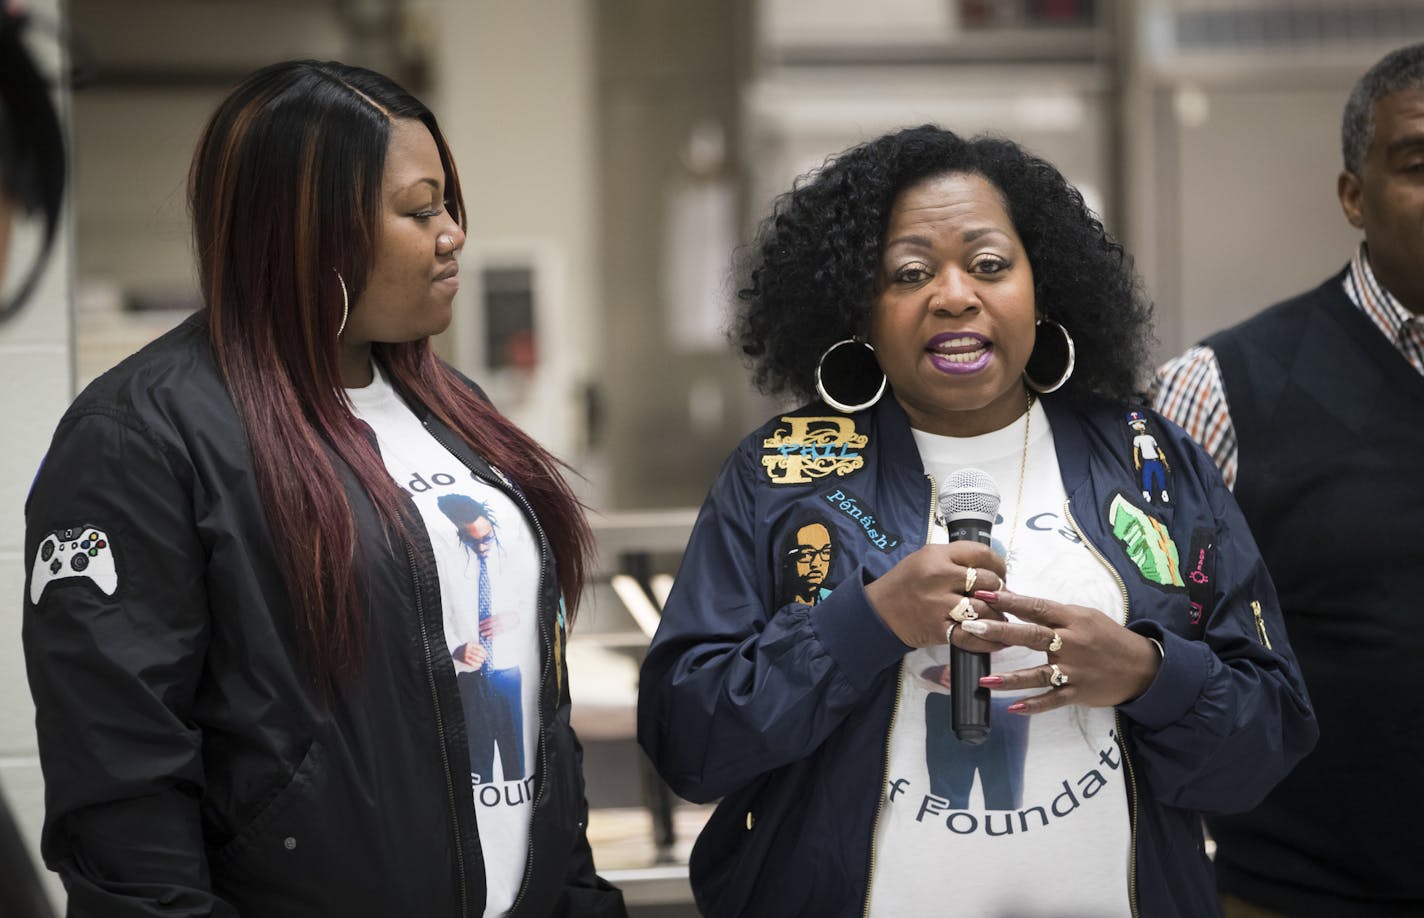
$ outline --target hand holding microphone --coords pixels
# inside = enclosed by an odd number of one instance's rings
[[[1002,615],[981,600],[970,598],[970,593],[979,590],[997,590],[1003,586],[1004,560],[985,544],[974,540],[965,539],[949,544],[946,529],[937,525],[932,542],[901,560],[895,567],[865,588],[866,595],[877,614],[902,642],[913,647],[943,646],[951,610],[964,605],[982,620],[1002,619]],[[954,642],[969,650],[989,652],[1001,648],[999,644],[982,640],[961,629],[955,629]],[[970,568],[976,572],[973,590],[965,591]]]
[[[1001,499],[997,486],[988,474],[977,469],[965,468],[951,475],[941,493],[939,511],[944,521],[949,543],[968,541],[988,546],[991,541],[991,531]],[[956,738],[965,743],[977,746],[987,738],[990,727],[990,692],[979,681],[990,674],[990,658],[988,652],[974,652],[952,643],[951,655],[952,725]],[[965,592],[971,596],[977,583],[977,568],[973,584],[966,575]],[[1000,572],[1000,585],[1004,581]]]

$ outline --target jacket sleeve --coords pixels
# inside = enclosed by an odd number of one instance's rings
[[[1240,812],[1254,807],[1314,746],[1319,731],[1299,667],[1287,637],[1276,592],[1243,515],[1205,452],[1182,436],[1179,451],[1190,464],[1189,474],[1178,476],[1178,488],[1188,481],[1203,489],[1216,519],[1217,601],[1206,621],[1202,640],[1190,640],[1147,620],[1133,622],[1133,629],[1164,642],[1164,656],[1159,674],[1147,692],[1118,709],[1130,722],[1127,729],[1135,766],[1145,771],[1158,798],[1165,804],[1212,813]]]
[[[862,570],[848,571],[838,586],[815,609],[798,603],[770,609],[772,559],[768,555],[769,537],[758,538],[757,465],[745,443],[724,467],[697,519],[661,622],[641,669],[638,721],[639,741],[665,780],[679,796],[698,803],[714,800],[775,768],[807,758],[867,697],[878,678],[910,650],[886,627],[865,598]]]
[[[63,420],[26,505],[26,580],[23,638],[46,788],[46,815],[41,847],[47,864],[61,875],[68,894],[70,916],[236,916],[236,911],[211,892],[199,812],[204,779],[201,756],[202,734],[191,716],[209,635],[204,553],[197,536],[191,491],[174,470],[181,466],[138,421],[111,410],[92,410]],[[114,564],[112,581],[104,582],[102,557],[93,556],[98,577],[73,576],[42,582],[52,558],[35,560],[47,536],[69,529],[98,531]]]

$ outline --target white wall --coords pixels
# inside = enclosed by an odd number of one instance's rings
[[[0,723],[0,792],[4,793],[38,864],[38,840],[43,814],[43,788],[36,751],[33,710],[19,639],[23,584],[23,502],[59,417],[72,397],[71,293],[73,268],[72,224],[67,216],[61,227],[56,250],[32,301],[20,317],[0,327],[0,466],[0,598]],[[59,0],[32,0],[29,8],[52,21],[59,16]],[[64,899],[55,875],[47,874],[55,903]],[[44,66],[57,67],[57,60],[43,60]],[[37,55],[45,50],[36,44]]]
[[[594,361],[606,359],[596,322],[598,270],[595,260],[595,148],[592,13],[590,0],[420,0],[418,8],[438,26],[432,89],[425,100],[435,112],[455,156],[468,211],[469,228],[462,268],[467,276],[443,349],[494,396],[495,402],[538,441],[573,462],[584,437],[578,392]],[[473,269],[482,258],[518,257],[533,252],[542,285],[536,291],[540,371],[525,385],[487,376],[477,360],[479,332]]]

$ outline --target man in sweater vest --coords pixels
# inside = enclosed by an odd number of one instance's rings
[[[1289,633],[1315,706],[1322,734],[1315,750],[1252,813],[1208,818],[1215,839],[1218,880],[1228,918],[1424,915],[1424,842],[1424,696],[1416,675],[1424,664],[1424,339],[1424,43],[1393,51],[1357,82],[1344,109],[1339,197],[1346,219],[1365,236],[1349,264],[1324,284],[1211,337],[1160,368],[1157,406],[1206,446],[1234,491],[1278,587]]]

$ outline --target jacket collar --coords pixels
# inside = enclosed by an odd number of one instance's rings
[[[1054,436],[1054,442],[1065,490],[1071,496],[1089,478],[1089,441],[1081,420],[1069,400],[1055,396],[1036,396],[1042,403]],[[923,476],[925,472],[908,417],[891,390],[886,393],[874,410],[873,422],[881,443],[883,461],[907,473]]]

